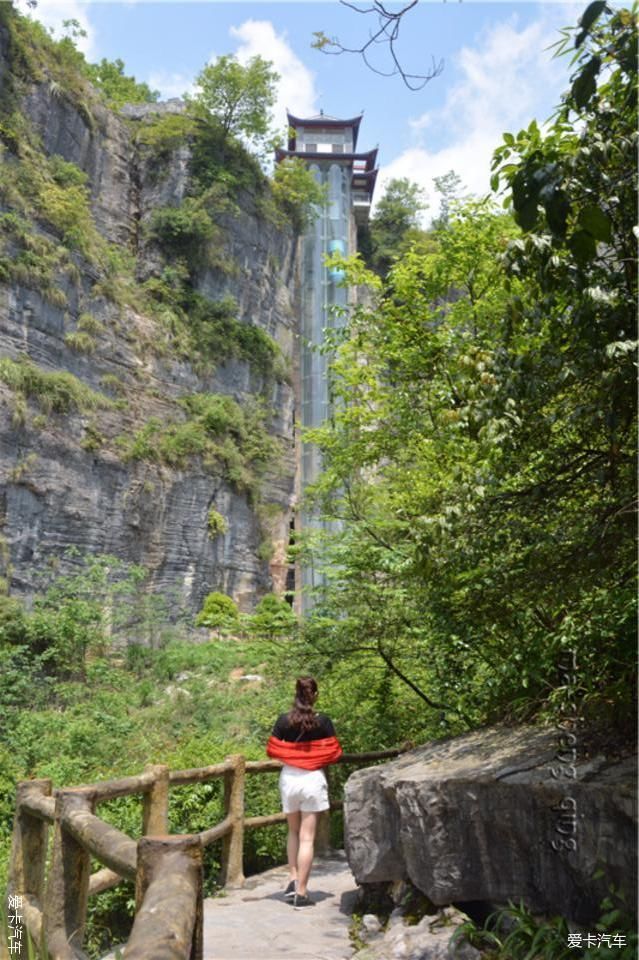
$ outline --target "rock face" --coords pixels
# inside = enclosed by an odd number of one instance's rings
[[[636,759],[611,762],[602,756],[572,764],[558,730],[525,728],[490,728],[418,748],[389,763],[355,772],[345,785],[345,847],[353,874],[360,884],[408,879],[436,905],[485,901],[504,904],[522,899],[530,909],[586,923],[600,917],[599,906],[611,883],[630,894],[636,883]],[[606,872],[602,879],[595,876],[600,868]]]
[[[28,596],[34,592],[38,575],[62,560],[69,545],[83,554],[110,554],[150,569],[150,590],[174,594],[189,612],[197,611],[208,591],[222,590],[247,610],[274,585],[268,554],[281,556],[287,543],[294,496],[294,393],[288,376],[266,377],[249,358],[227,357],[205,364],[170,349],[156,349],[163,336],[157,321],[128,304],[118,304],[98,282],[95,264],[73,252],[74,277],[61,269],[55,279],[57,299],[26,276],[0,284],[0,357],[27,357],[44,372],[69,371],[84,385],[119,402],[89,415],[76,410],[45,412],[31,399],[21,408],[10,386],[0,381],[0,575],[7,576],[14,594]],[[48,156],[58,155],[87,174],[93,221],[103,239],[132,254],[140,283],[158,271],[158,251],[149,244],[145,227],[157,206],[179,206],[189,186],[189,144],[176,146],[160,172],[147,162],[135,143],[135,123],[146,115],[143,108],[119,116],[95,100],[87,112],[45,78],[24,87],[20,109]],[[163,423],[184,419],[178,398],[197,393],[223,393],[241,404],[259,396],[268,408],[267,430],[279,443],[280,456],[261,481],[259,501],[268,511],[267,525],[252,498],[221,471],[213,472],[194,457],[179,466],[120,456],[116,438],[130,436],[153,417]],[[194,281],[197,292],[214,303],[230,296],[237,302],[236,320],[260,328],[274,339],[292,370],[296,346],[297,312],[296,240],[290,230],[277,228],[261,214],[254,197],[247,192],[219,217],[227,269],[203,268]],[[0,83],[12,70],[9,32],[0,24]],[[87,313],[93,319],[92,350],[80,350],[72,338]],[[227,531],[212,539],[206,524],[211,508],[223,516]],[[59,243],[44,217],[32,225],[36,235]],[[166,113],[180,111],[179,103],[154,108]],[[0,194],[0,215],[11,211]],[[286,573],[276,572],[280,590]]]
[[[469,919],[452,908],[448,908],[432,916],[425,916],[417,923],[410,925],[406,924],[399,909],[392,912],[385,932],[371,935],[365,924],[367,917],[363,917],[360,938],[368,944],[354,954],[353,960],[481,960],[480,952],[462,939],[454,937],[455,930]]]

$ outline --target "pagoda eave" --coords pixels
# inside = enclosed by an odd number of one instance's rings
[[[361,162],[367,164],[361,175],[370,172],[374,169],[378,151],[378,147],[365,153],[352,153],[312,152],[289,150],[282,148],[276,148],[276,159],[278,163],[283,159],[295,157],[306,160],[340,162],[338,161]]]

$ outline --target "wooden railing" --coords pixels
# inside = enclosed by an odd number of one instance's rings
[[[136,911],[132,931],[123,952],[124,960],[202,960],[202,851],[209,843],[222,839],[221,878],[224,887],[238,887],[244,883],[243,848],[244,830],[260,828],[286,821],[285,813],[246,817],[244,802],[245,776],[280,771],[280,761],[248,761],[241,755],[232,755],[218,765],[172,772],[166,765],[151,765],[140,775],[72,788],[52,789],[51,779],[28,780],[18,783],[9,877],[9,895],[21,898],[21,913],[28,932],[42,956],[55,960],[87,960],[82,948],[89,897],[114,887],[123,879],[135,880]],[[224,778],[224,818],[219,824],[197,834],[168,835],[169,788],[209,781]],[[143,799],[142,834],[138,843],[96,815],[99,802],[141,794]],[[358,765],[395,757],[409,747],[364,754],[343,755],[339,762]],[[329,814],[320,817],[315,849],[320,854],[328,848]],[[49,826],[53,825],[53,840],[48,869]],[[103,866],[91,874],[91,857]],[[331,810],[341,809],[342,801],[331,803]]]

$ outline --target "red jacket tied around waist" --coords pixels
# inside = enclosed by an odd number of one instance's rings
[[[286,764],[308,770],[314,770],[319,769],[337,761],[343,752],[336,736],[330,736],[326,738],[294,742],[280,739],[272,734],[267,742],[266,751],[269,757],[279,760]]]

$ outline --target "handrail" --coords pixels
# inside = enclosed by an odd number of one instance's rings
[[[214,765],[172,772],[169,775],[169,782],[171,786],[191,784],[202,782],[221,776],[230,768],[228,760]]]
[[[63,825],[76,840],[80,844],[99,861],[126,879],[135,879],[137,858],[136,842],[125,834],[86,810],[76,810],[63,815]]]
[[[245,815],[244,792],[245,776],[279,771],[283,764],[278,760],[250,761],[236,754],[214,765],[171,772],[166,765],[151,765],[141,774],[78,787],[53,789],[50,779],[23,781],[17,784],[16,808],[9,873],[9,894],[22,897],[25,926],[39,950],[45,947],[49,960],[85,960],[82,944],[89,897],[109,889],[125,879],[136,880],[136,913],[129,941],[124,950],[124,960],[149,960],[160,955],[167,960],[202,960],[202,848],[222,839],[221,875],[224,887],[243,885],[243,836],[246,829],[257,829],[284,822],[287,816],[281,812],[251,817]],[[195,835],[168,835],[168,788],[205,782],[218,778],[224,778],[224,820]],[[138,794],[143,798],[143,837],[137,842],[96,815],[95,807],[106,800]],[[343,755],[338,763],[359,764],[398,756],[411,747],[406,743],[400,748],[369,753]],[[328,812],[318,824],[318,845],[327,844]],[[53,824],[53,844],[48,872],[46,871],[49,824]],[[103,866],[94,873],[89,872],[92,856]],[[342,801],[334,801],[330,810],[342,809]]]
[[[25,798],[22,802],[22,808],[24,812],[45,821],[49,823],[53,823],[55,819],[55,801],[53,797],[49,797],[33,795]]]

